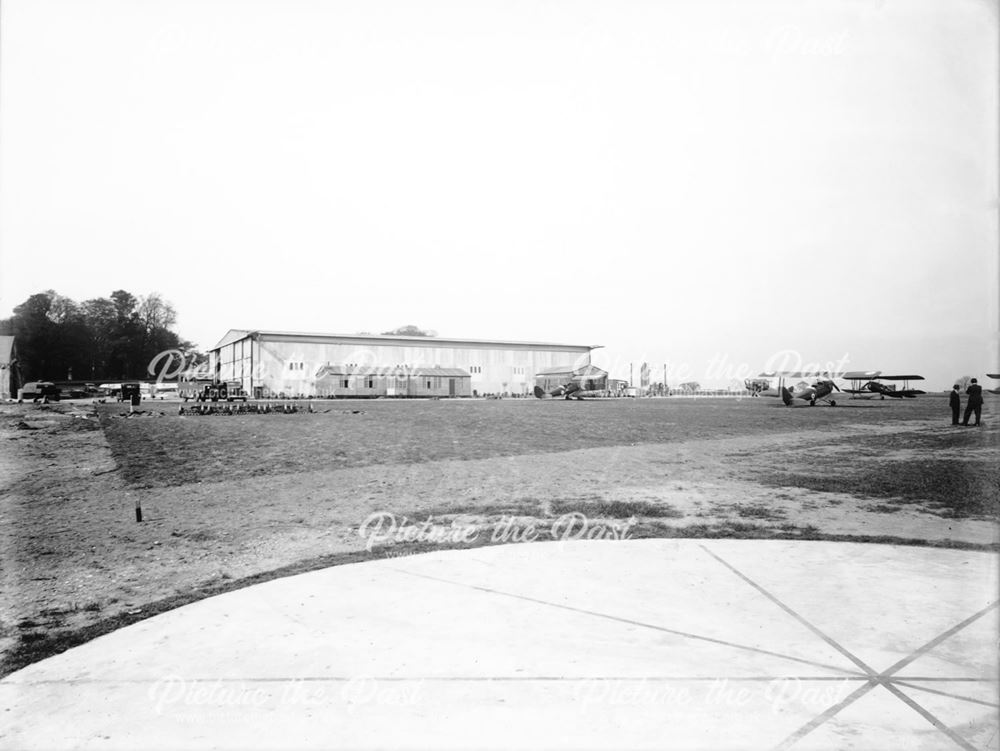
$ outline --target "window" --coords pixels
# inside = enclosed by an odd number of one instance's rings
[[[345,389],[349,387],[349,379],[344,378],[342,382],[343,386]]]
[[[374,388],[374,380],[370,377],[367,382],[368,388]]]

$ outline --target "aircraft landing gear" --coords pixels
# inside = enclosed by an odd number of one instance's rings
[[[836,405],[836,401],[835,400],[831,400],[830,402],[830,406],[833,407],[837,406]]]
[[[817,404],[816,403],[815,399],[814,399],[809,402],[810,406],[813,407]]]

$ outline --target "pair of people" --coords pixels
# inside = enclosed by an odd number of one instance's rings
[[[969,386],[966,390],[968,399],[964,417],[963,425],[968,427],[971,416],[974,412],[976,420],[975,425],[980,427],[983,401],[982,388],[977,382],[977,378],[972,378]],[[950,404],[952,411],[953,425],[958,425],[961,402],[959,392],[960,387],[956,383],[950,395]]]

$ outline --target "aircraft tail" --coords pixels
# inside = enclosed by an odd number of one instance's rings
[[[786,387],[782,385],[781,392],[781,396],[783,401],[786,406],[791,406],[793,402],[793,396],[791,391]]]
[[[536,385],[533,391],[535,397],[541,399],[547,396],[545,392],[540,386]]]

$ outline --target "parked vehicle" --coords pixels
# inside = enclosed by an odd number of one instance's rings
[[[186,401],[191,398],[200,401],[240,401],[247,402],[248,396],[239,381],[219,382],[204,380],[182,381],[178,383],[178,395]]]
[[[39,382],[28,382],[19,390],[19,399],[38,399],[47,398],[54,401],[58,401],[61,395],[61,391],[54,383],[43,381]]]

